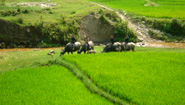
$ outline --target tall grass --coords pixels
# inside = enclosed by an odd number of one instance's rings
[[[91,78],[97,85],[113,94],[139,104],[156,105],[160,105],[171,104],[180,105],[185,104],[184,98],[185,88],[184,79],[185,81],[185,62],[184,60],[185,56],[184,49],[175,51],[168,49],[162,50],[164,49],[155,49],[152,51],[147,51],[147,49],[140,49],[140,52],[134,52],[110,53],[91,55],[73,55],[65,56],[64,59],[68,61],[72,62],[79,66],[79,68]]]
[[[146,5],[146,1],[144,0],[91,0],[89,1],[94,1],[100,3],[102,3],[106,5],[116,9],[120,9],[128,12],[133,13],[137,15],[141,15],[151,17],[169,18],[185,18],[185,11],[184,13],[185,7],[185,1],[181,0],[151,0],[154,2],[160,5],[156,7],[148,6],[144,6],[145,3]]]
[[[45,104],[70,105],[88,105],[93,105],[97,104],[102,105],[107,105],[112,104],[107,100],[95,94],[93,94],[84,86],[82,82],[78,79],[70,72],[66,68],[59,66],[53,65],[55,66],[44,67],[34,68],[20,69],[16,71],[7,72],[3,73],[0,74],[0,104],[3,105],[13,105],[17,104],[21,105],[30,104]]]

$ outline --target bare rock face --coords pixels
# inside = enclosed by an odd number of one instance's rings
[[[21,26],[10,21],[0,19],[0,39],[1,39],[3,43],[4,42],[6,46],[11,48],[15,46],[12,45],[16,44],[24,47],[29,47],[29,45],[31,45],[36,46],[37,44],[41,39],[41,37],[42,33],[33,26]]]
[[[90,15],[85,16],[81,21],[80,28],[80,30],[79,35],[80,33],[80,38],[83,40],[87,34],[88,38],[89,36],[89,39],[96,43],[106,42],[110,40],[110,35],[113,35],[114,33],[114,28],[112,24],[110,23],[112,22],[102,22],[99,16],[90,14]]]

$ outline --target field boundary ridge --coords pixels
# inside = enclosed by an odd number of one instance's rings
[[[70,62],[63,60],[61,61],[61,65],[65,67],[72,72],[75,76],[81,80],[88,90],[90,90],[90,92],[94,93],[103,97],[107,99],[115,104],[123,105],[136,104],[138,103],[133,102],[130,100],[126,98],[121,98],[118,96],[113,95],[108,92],[107,92],[103,89],[102,89],[95,84],[89,77],[80,70],[77,68],[79,67],[74,64]]]

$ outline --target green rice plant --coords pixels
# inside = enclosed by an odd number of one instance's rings
[[[102,105],[111,105],[112,103],[98,95],[94,94],[93,94],[86,88],[82,82],[73,75],[70,71],[65,68],[61,66],[60,66],[52,65],[54,66],[50,66],[34,68],[19,69],[19,70],[2,73],[0,75],[0,104],[3,105],[17,104],[21,105],[28,104],[58,104],[73,105],[77,104],[84,105],[93,105],[97,104]]]
[[[136,48],[136,52],[123,52],[107,53],[92,55],[74,55],[64,56],[64,59],[74,63],[100,87],[112,94],[138,104],[150,104],[148,105],[171,104],[179,105],[185,104],[184,98],[185,86],[184,82],[185,78],[185,72],[184,74],[185,66],[185,60],[184,62],[185,54],[185,49],[175,49],[177,50],[169,49],[143,48]]]

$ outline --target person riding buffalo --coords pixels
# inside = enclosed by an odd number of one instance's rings
[[[110,40],[111,44],[110,48],[113,46],[114,42],[114,37],[115,36],[111,35],[111,39]]]
[[[85,35],[85,42],[88,46],[89,49],[91,49],[91,45],[89,43],[89,39],[88,35]]]
[[[111,39],[110,39],[112,46],[114,43],[114,39],[113,35],[111,35]]]
[[[130,36],[126,35],[125,40],[125,51],[127,49],[127,45],[129,41],[129,37]]]
[[[76,37],[75,39],[74,35],[72,35],[71,42],[73,46],[72,45],[72,50],[74,50],[74,44],[76,41]]]

